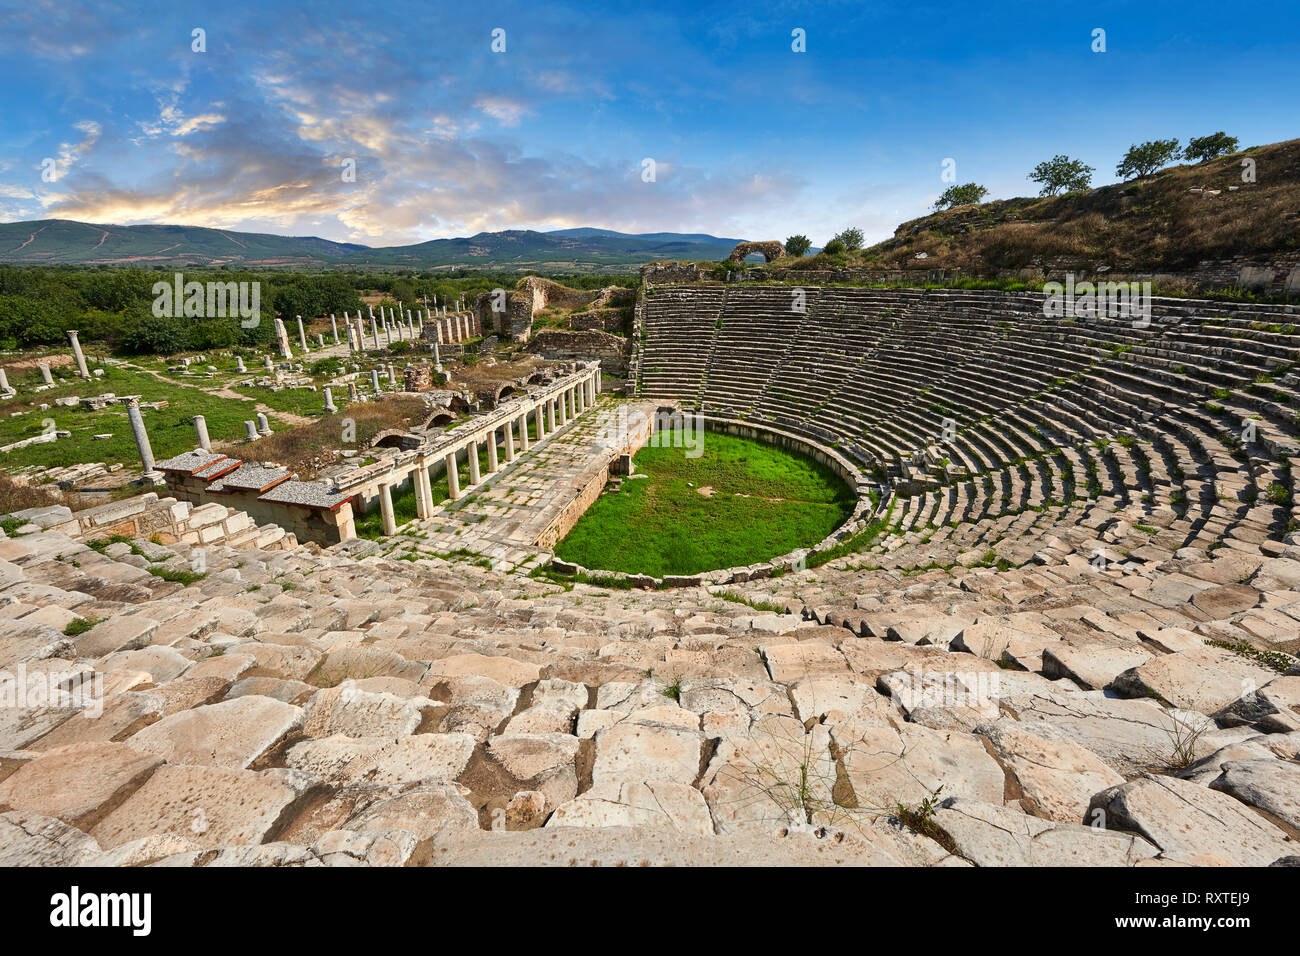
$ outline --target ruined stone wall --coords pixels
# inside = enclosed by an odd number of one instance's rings
[[[627,339],[601,331],[592,330],[584,331],[548,330],[537,332],[527,347],[527,351],[547,359],[566,361],[600,361],[602,372],[621,377],[627,372],[631,342]]]
[[[333,515],[317,509],[298,507],[281,503],[260,501],[256,491],[236,491],[217,494],[208,491],[207,481],[175,473],[167,473],[167,485],[171,494],[187,503],[195,503],[194,514],[210,508],[235,509],[249,519],[249,524],[272,525],[282,529],[297,541],[311,541],[324,545],[337,544],[340,540],[339,520],[352,514],[346,503]],[[347,515],[340,514],[347,508]]]
[[[476,297],[473,308],[476,321],[481,330],[490,334],[495,334],[515,342],[526,342],[530,338],[533,312],[533,303],[531,294],[514,290],[506,292],[504,312],[493,311],[494,296],[492,292],[481,293]]]
[[[434,386],[434,372],[432,364],[425,362],[407,366],[404,370],[404,378],[403,391],[408,392],[424,392],[431,391]]]
[[[621,309],[600,309],[572,316],[566,321],[570,330],[581,331],[595,330],[619,334],[623,333],[626,320],[625,314]]]
[[[151,492],[71,514],[67,526],[57,528],[74,537],[92,539],[121,535],[131,538],[156,538],[165,545],[178,542],[194,545],[219,544],[273,549],[294,547],[298,543],[291,527],[287,535],[278,527],[258,527],[259,522],[235,501],[227,505],[214,502],[205,503],[196,495],[187,494],[168,481],[171,498],[161,500],[157,493]]]
[[[787,253],[783,244],[778,241],[769,241],[765,242],[740,242],[733,250],[729,257],[729,261],[738,263],[742,261],[748,256],[755,253],[762,254],[766,262],[771,262],[785,257]]]
[[[693,263],[666,261],[649,263],[641,267],[639,274],[643,285],[688,283],[701,281],[705,276],[698,266]]]

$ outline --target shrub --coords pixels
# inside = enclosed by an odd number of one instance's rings
[[[1179,141],[1175,139],[1149,141],[1131,146],[1116,168],[1116,174],[1125,179],[1136,177],[1143,178],[1152,174],[1178,157]]]
[[[1238,150],[1238,138],[1228,136],[1222,130],[1204,137],[1191,138],[1183,154],[1184,159],[1197,162],[1205,162],[1223,155],[1228,155]]]
[[[1089,188],[1093,168],[1079,160],[1073,159],[1063,154],[1058,154],[1050,160],[1040,162],[1027,178],[1042,185],[1040,196],[1055,195],[1063,190],[1067,192]]]
[[[844,230],[835,237],[832,242],[836,239],[842,242],[845,250],[852,251],[862,248],[863,242],[863,235],[860,229],[856,227],[849,227]]]
[[[988,193],[986,187],[973,183],[950,186],[944,191],[934,205],[935,210],[957,206],[980,203]]]
[[[807,236],[801,235],[791,235],[784,243],[786,251],[789,256],[798,258],[806,255],[811,247],[811,243]]]

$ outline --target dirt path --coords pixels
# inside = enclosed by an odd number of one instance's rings
[[[160,381],[179,387],[219,397],[249,402],[255,410],[295,425],[311,424],[314,419],[291,412],[277,410],[249,396],[224,386],[218,389],[206,389],[171,378],[155,370],[128,364],[126,367],[139,371],[148,373]]]

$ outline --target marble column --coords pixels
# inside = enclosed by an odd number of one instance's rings
[[[334,314],[330,314],[330,318],[333,336],[333,341],[335,345],[340,344],[338,328],[337,322]]]
[[[479,450],[479,444],[476,440],[468,443],[467,451],[467,455],[469,475],[469,484],[472,486],[478,485],[481,479],[478,454]]]
[[[327,414],[332,414],[338,411],[334,403],[332,397],[332,391],[330,387],[323,388],[324,398],[323,410]]]
[[[307,352],[308,348],[304,325],[303,326],[302,318],[300,315],[296,317],[297,321],[300,343],[303,351]]]
[[[506,462],[513,462],[515,455],[514,430],[515,424],[514,419],[506,423],[504,427],[505,449],[505,458]]]
[[[263,436],[268,436],[272,434],[267,417],[264,413],[259,412],[256,417],[258,424],[258,433]]]
[[[432,492],[426,460],[420,458],[412,475],[412,479],[415,490],[417,514],[420,518],[429,518],[433,511]]]
[[[90,374],[88,370],[84,354],[80,345],[77,330],[67,330],[78,371],[78,375],[84,379],[90,378]]]
[[[251,420],[245,420],[246,430],[246,440],[250,442],[256,441],[260,437],[257,432],[257,427],[255,422]]]
[[[49,385],[53,385],[54,381],[51,370],[48,364],[40,363],[39,368],[42,378],[44,384]]]
[[[496,429],[494,428],[487,434],[487,459],[488,473],[492,474],[499,470],[499,466]]]
[[[397,534],[397,528],[392,498],[391,485],[387,483],[382,483],[379,488],[382,527],[384,535],[391,536]]]
[[[456,453],[453,452],[446,455],[445,459],[446,473],[449,494],[450,500],[457,500],[460,496],[459,480],[456,461]]]
[[[289,342],[287,330],[282,320],[276,316],[275,323],[278,343],[281,355],[286,360],[292,360],[292,354]]]
[[[211,445],[204,415],[195,415],[193,419],[198,447],[204,451],[211,451]]]
[[[155,461],[150,442],[143,420],[139,404],[139,396],[131,396],[124,399],[126,405],[129,422],[141,461],[144,476],[148,478],[155,473]]]

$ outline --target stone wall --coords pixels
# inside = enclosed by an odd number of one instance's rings
[[[335,512],[259,500],[259,491],[234,491],[215,494],[208,491],[206,481],[169,472],[167,478],[168,490],[188,506],[191,501],[199,504],[193,509],[196,513],[209,508],[238,509],[245,517],[264,525],[273,525],[286,531],[298,541],[310,541],[325,545],[337,543],[341,538],[341,525],[349,526],[352,519],[351,505],[346,503]],[[218,498],[229,505],[212,500]]]
[[[649,439],[653,423],[652,416],[629,414],[626,433],[626,442],[617,448],[611,449],[611,454],[604,462],[594,462],[574,483],[581,485],[581,490],[538,538],[534,545],[545,550],[553,550],[558,543],[573,527],[585,512],[599,496],[610,478],[615,463],[625,455],[634,455]]]
[[[494,293],[490,292],[481,293],[476,297],[473,308],[478,321],[482,329],[516,342],[527,342],[530,336],[534,305],[532,292],[522,292],[518,290],[506,291],[504,311],[498,312],[493,310]]]
[[[627,373],[630,344],[628,339],[597,330],[578,331],[552,330],[547,329],[536,333],[527,347],[527,351],[550,360],[575,361],[600,361],[602,372],[621,377]]]
[[[593,330],[609,332],[615,334],[622,334],[625,330],[625,312],[616,308],[598,309],[573,315],[566,320],[568,328],[575,331],[584,331]]]
[[[704,277],[704,273],[693,263],[666,261],[649,263],[641,267],[639,274],[643,285],[688,283],[701,281]]]
[[[408,365],[404,370],[404,378],[403,391],[408,392],[424,392],[431,391],[434,386],[434,370],[432,364],[424,362]]]
[[[162,499],[153,491],[126,499],[76,512],[60,505],[45,510],[50,514],[39,523],[47,530],[56,530],[78,539],[105,539],[118,535],[136,539],[155,539],[165,545],[180,542],[192,545],[218,545],[255,547],[274,550],[297,547],[296,536],[275,525],[258,525],[253,517],[244,510],[212,502],[196,506],[182,494]]]
[[[1085,260],[1052,260],[1015,270],[999,270],[984,276],[957,268],[947,268],[933,265],[933,260],[911,260],[904,269],[875,269],[855,267],[813,270],[771,268],[736,270],[728,273],[727,282],[757,282],[768,281],[807,286],[846,283],[869,285],[915,284],[920,283],[941,284],[963,278],[993,278],[1031,281],[1064,281],[1066,273],[1072,273],[1077,281],[1151,281],[1154,286],[1174,289],[1185,287],[1189,292],[1239,287],[1271,295],[1300,296],[1300,252],[1268,257],[1237,256],[1229,259],[1201,261],[1194,269],[1165,271],[1123,271],[1107,269]],[[704,281],[705,275],[697,267],[682,268],[678,263],[654,263],[642,268],[642,279],[649,284],[669,284]]]

